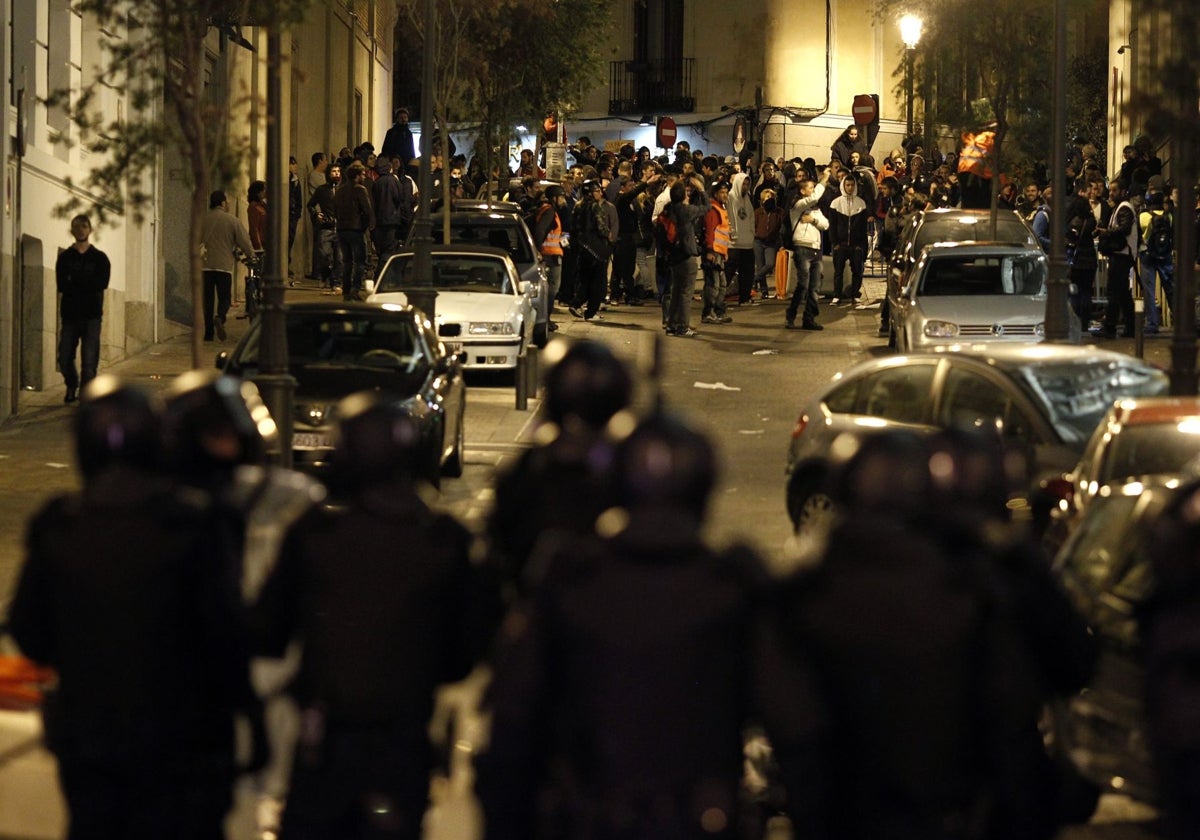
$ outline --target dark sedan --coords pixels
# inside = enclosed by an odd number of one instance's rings
[[[447,352],[426,320],[411,308],[392,304],[312,302],[286,306],[289,371],[296,381],[293,420],[293,456],[295,467],[320,474],[330,466],[338,400],[355,392],[371,390],[389,394],[406,403],[423,424],[427,454],[423,475],[437,487],[441,475],[460,476],[463,468],[464,415],[466,391],[459,357]],[[253,380],[260,374],[261,320],[255,322],[232,352],[219,354],[217,363],[225,372]]]

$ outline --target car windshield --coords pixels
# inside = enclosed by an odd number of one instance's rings
[[[535,259],[529,239],[519,218],[502,214],[482,214],[451,219],[451,244],[468,244],[495,247],[508,253],[517,265],[533,263]],[[439,244],[444,244],[443,225],[435,222],[432,232],[434,241]]]
[[[925,218],[917,231],[914,242],[914,255],[919,254],[925,246],[941,242],[983,241],[1037,245],[1036,239],[1015,214],[1007,211],[997,215],[995,231],[993,235],[991,221],[988,216],[951,213]]]
[[[1118,398],[1134,396],[1158,396],[1167,394],[1168,382],[1166,375],[1158,369],[1130,358],[1127,362],[1098,359],[1081,362],[1070,362],[1049,360],[1024,364],[1016,373],[1016,378],[1032,397],[1045,407],[1047,417],[1066,443],[1081,446],[1090,436],[1106,412]]]
[[[1177,423],[1158,423],[1124,427],[1114,439],[1098,477],[1100,483],[1139,476],[1186,473],[1194,474],[1200,452],[1200,424],[1194,419],[1185,419]]]
[[[1023,295],[1037,295],[1043,293],[1047,275],[1046,259],[1040,254],[1027,253],[1012,256],[956,254],[932,256],[928,258],[922,275],[918,294],[926,296]]]
[[[331,378],[344,378],[347,370],[361,371],[369,378],[374,372],[391,376],[398,372],[406,374],[422,373],[429,365],[413,319],[397,317],[366,317],[354,314],[316,313],[300,313],[288,312],[287,331],[289,370],[300,390]],[[236,362],[243,376],[253,375],[259,366],[261,330],[256,330],[250,335]]]
[[[513,290],[505,263],[495,257],[463,255],[434,255],[432,259],[432,286],[441,291],[512,294]],[[378,293],[408,289],[418,285],[414,270],[415,260],[413,254],[401,254],[393,258],[388,264],[377,286]]]

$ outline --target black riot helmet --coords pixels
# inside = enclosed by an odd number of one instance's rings
[[[895,516],[913,522],[926,512],[933,487],[929,469],[930,450],[925,440],[918,434],[905,430],[886,430],[865,437],[838,470],[835,490],[838,503],[854,514]]]
[[[78,465],[86,481],[110,468],[122,466],[142,472],[151,472],[156,469],[160,454],[161,424],[161,406],[149,393],[139,388],[122,384],[114,375],[101,375],[89,382],[83,390],[80,405],[74,419],[75,442]]]
[[[363,391],[349,396],[340,401],[335,410],[339,421],[332,458],[331,485],[338,491],[355,491],[372,485],[391,483],[413,478],[420,466],[422,434],[420,422],[412,414],[409,406],[393,397],[373,391]]]
[[[704,514],[716,477],[716,457],[713,447],[706,436],[686,425],[680,418],[668,413],[655,413],[641,421],[627,437],[618,444],[614,459],[614,474],[618,496],[626,508],[633,510],[651,508],[684,510],[699,517]]]
[[[168,392],[164,423],[164,438],[168,463],[177,476],[184,480],[204,483],[226,477],[239,465],[261,463],[265,460],[269,443],[277,437],[277,428],[253,383],[214,371],[193,370],[180,375],[172,384]]]
[[[571,416],[592,429],[601,429],[615,414],[628,406],[632,396],[632,380],[626,367],[605,344],[583,339],[571,345],[559,361],[550,368],[545,379],[546,393],[545,400],[548,420],[562,427]]]

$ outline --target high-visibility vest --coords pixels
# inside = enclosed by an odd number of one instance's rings
[[[712,246],[713,251],[723,256],[727,256],[729,248],[732,243],[728,213],[725,208],[714,202],[711,206],[712,210],[717,212],[719,216],[719,221],[714,231],[714,236]]]
[[[561,240],[562,234],[562,227],[561,220],[552,206],[547,205],[540,213],[550,212],[554,214],[554,225],[542,244],[540,249],[542,255],[553,255],[562,256],[564,253]]]
[[[994,142],[994,131],[985,131],[975,134],[963,132],[962,136],[963,146],[958,159],[958,173],[971,173],[979,177],[989,179],[993,177],[990,158]]]

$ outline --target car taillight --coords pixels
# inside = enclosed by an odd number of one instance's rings
[[[792,431],[792,439],[798,438],[805,430],[809,422],[809,416],[805,413],[799,416]]]

